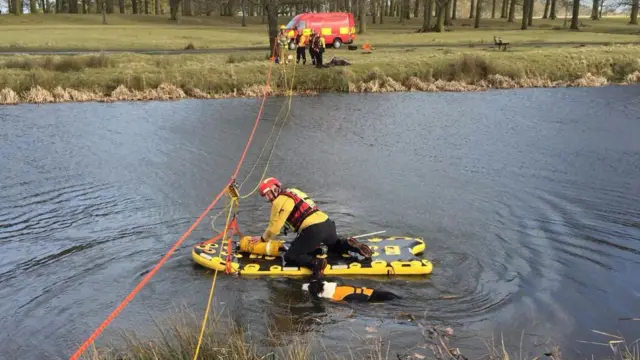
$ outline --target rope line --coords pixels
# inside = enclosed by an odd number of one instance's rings
[[[288,105],[288,108],[277,136],[272,147],[270,154],[266,162],[264,170],[255,188],[248,194],[240,197],[241,199],[245,199],[252,195],[257,190],[267,171],[277,142],[279,138],[285,123],[287,122],[290,113],[295,75],[296,73],[297,63],[294,62],[293,73],[291,80],[291,85],[288,89],[288,102],[284,103],[279,112],[269,135],[255,163],[238,187],[239,192],[257,166],[272,136],[284,108]],[[212,217],[211,226],[214,231],[219,232],[219,231],[215,226],[215,222],[219,216],[223,214],[232,204],[226,206],[219,212]],[[283,69],[285,75],[285,89],[286,87],[286,64]]]
[[[210,204],[201,214],[197,219],[144,278],[140,282],[102,323],[93,332],[89,337],[76,351],[70,358],[70,360],[77,360],[104,330],[124,308],[139,292],[156,273],[159,269],[194,230],[206,215],[216,204],[227,190],[229,186],[233,184],[243,162],[254,135],[262,113],[267,94],[266,88],[269,87],[274,60],[271,59],[262,101],[260,107],[255,123],[244,150],[241,157],[231,178]],[[274,42],[273,54],[278,42]]]
[[[193,360],[197,359],[201,345],[207,321],[214,290],[218,271],[217,268],[214,273],[213,280],[209,294],[209,296],[206,308],[197,345]],[[232,212],[230,208],[226,221],[223,235],[222,242],[223,243],[227,234],[229,227],[230,220]],[[232,198],[230,205],[237,204],[237,200]],[[231,239],[232,236],[228,238]]]
[[[265,176],[267,171],[278,140],[286,122],[288,121],[290,113],[293,94],[293,90],[294,82],[296,72],[297,62],[294,66],[293,73],[291,80],[291,86],[288,90],[288,108],[275,140],[273,145],[269,156],[266,162],[265,167],[260,179],[257,184],[255,188],[249,193],[243,196],[241,194],[240,198],[244,199],[250,196],[257,191],[258,188]]]

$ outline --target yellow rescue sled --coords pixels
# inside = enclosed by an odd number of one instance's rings
[[[424,251],[426,246],[424,240],[420,238],[404,237],[372,237],[359,239],[359,241],[370,246],[374,253],[371,259],[366,259],[357,254],[326,255],[326,251],[318,251],[317,257],[327,259],[328,265],[324,272],[325,276],[344,275],[424,275],[432,273],[433,265],[429,260],[419,257]],[[306,267],[290,266],[285,266],[282,256],[282,247],[285,242],[280,240],[258,243],[252,246],[249,242],[250,236],[243,236],[239,242],[233,244],[231,256],[228,256],[226,243],[204,242],[197,245],[192,249],[192,257],[195,262],[207,268],[223,271],[227,268],[227,258],[230,263],[230,270],[241,275],[268,276],[298,276],[309,275],[313,272]]]

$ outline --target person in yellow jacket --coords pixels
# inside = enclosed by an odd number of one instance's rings
[[[361,243],[354,238],[343,239],[337,236],[335,224],[306,194],[297,189],[285,189],[277,179],[270,177],[261,182],[258,188],[260,195],[272,203],[271,214],[268,226],[261,237],[255,237],[250,240],[254,243],[260,241],[267,242],[273,240],[285,227],[285,235],[287,230],[298,234],[284,254],[283,257],[286,263],[293,263],[298,266],[312,269],[312,278],[318,278],[322,276],[327,263],[326,259],[316,258],[312,255],[321,244],[325,244],[330,252],[341,254],[351,251],[370,259],[373,251],[366,245]]]
[[[300,63],[301,58],[304,65],[305,63],[306,65],[306,48],[308,41],[308,36],[301,33],[298,33],[296,39],[297,51],[297,55],[296,59],[297,63]]]

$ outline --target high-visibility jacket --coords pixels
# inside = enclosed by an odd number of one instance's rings
[[[287,189],[279,194],[272,202],[271,214],[268,227],[263,234],[263,239],[266,241],[273,240],[280,232],[285,225],[290,231],[300,232],[311,225],[325,221],[329,218],[325,213],[315,208],[315,203],[303,192],[297,189]],[[294,196],[289,195],[293,192]],[[312,211],[306,210],[311,208]]]
[[[308,39],[309,38],[305,35],[300,35],[297,46],[302,47],[306,46]]]

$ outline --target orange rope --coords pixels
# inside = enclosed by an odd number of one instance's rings
[[[228,189],[228,187],[234,183],[238,172],[245,157],[255,132],[260,119],[267,94],[265,90],[258,114],[256,118],[254,126],[239,162],[233,175],[220,192],[211,203],[184,234],[179,239],[163,257],[158,263],[127,296],[110,315],[106,318],[102,324],[98,326],[90,336],[77,350],[70,358],[70,360],[77,360],[81,355],[85,351],[124,308],[137,294],[155,274],[159,269],[192,232]],[[269,86],[274,61],[271,58],[265,89]],[[277,42],[274,42],[274,48],[271,52],[275,51],[275,46],[277,46]]]

